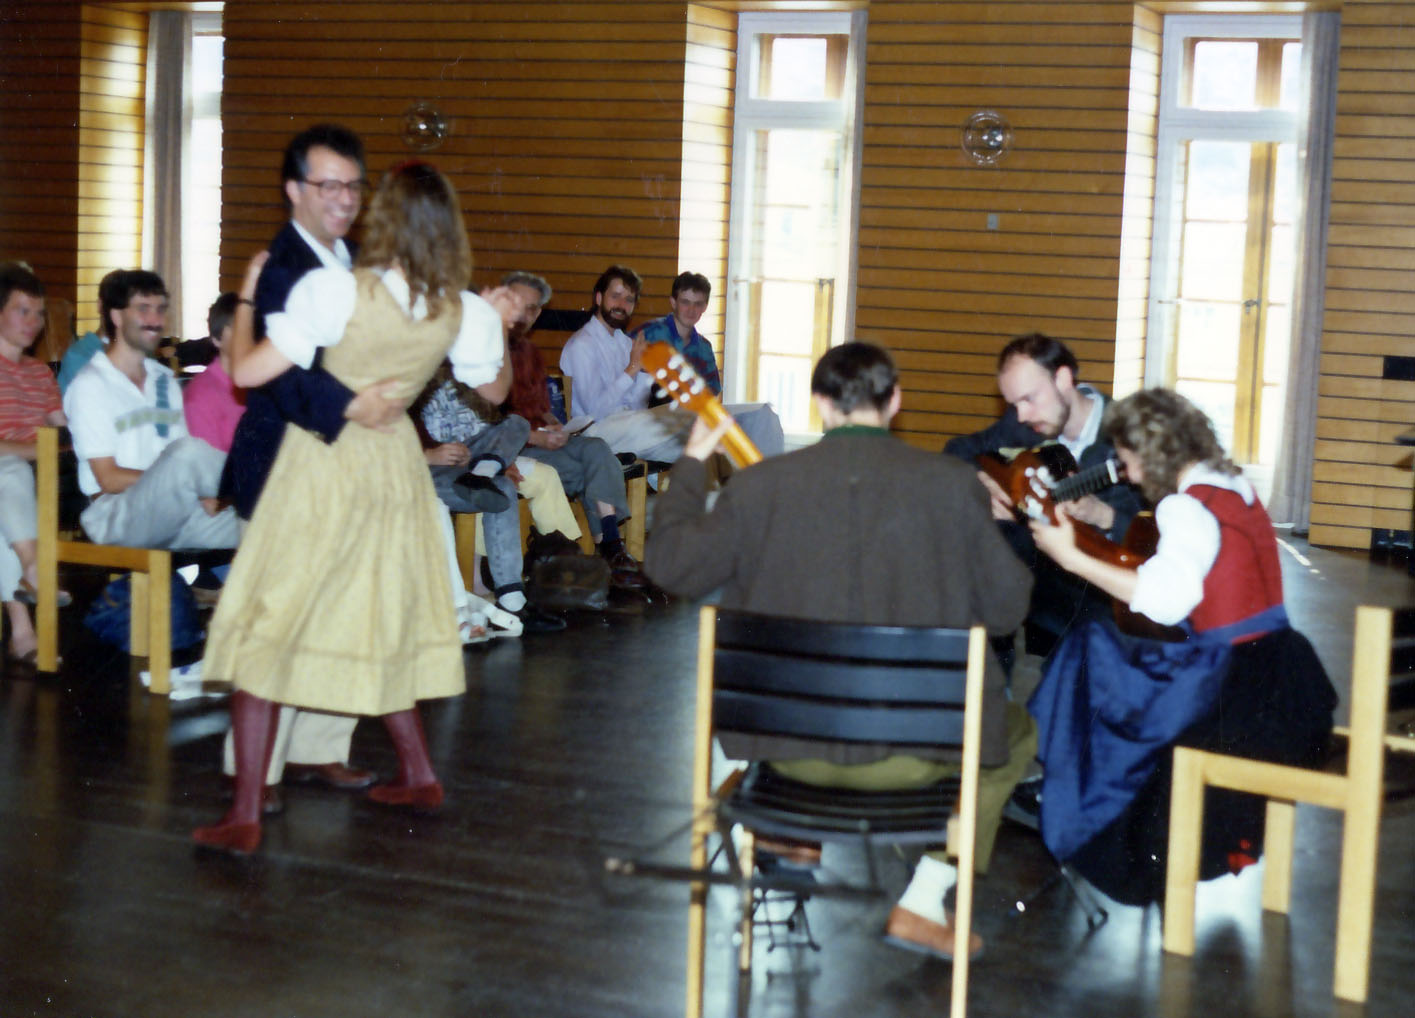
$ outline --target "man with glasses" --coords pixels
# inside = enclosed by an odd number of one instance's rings
[[[289,293],[302,275],[324,266],[352,271],[354,247],[344,239],[358,215],[366,186],[363,144],[356,134],[341,126],[321,123],[297,134],[286,147],[282,168],[283,195],[291,217],[269,245],[270,256],[256,285],[256,337],[263,337],[266,317],[283,310]],[[404,402],[384,397],[391,383],[378,383],[356,395],[321,367],[318,354],[310,370],[293,367],[266,385],[246,393],[246,410],[237,427],[222,476],[221,491],[242,518],[249,520],[277,454],[287,422],[333,443],[347,421],[375,429],[394,422],[406,409]],[[280,778],[352,790],[370,787],[377,775],[346,766],[356,718],[287,708],[280,710],[278,730],[268,771],[264,807],[267,812],[278,812]],[[229,734],[225,746],[225,774],[234,774],[234,757]]]

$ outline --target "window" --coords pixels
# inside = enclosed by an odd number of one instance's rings
[[[193,15],[191,57],[191,124],[184,164],[182,242],[183,313],[182,334],[186,339],[206,336],[206,311],[219,294],[222,155],[221,99],[223,74],[223,41],[220,14]]]
[[[1174,387],[1199,405],[1214,422],[1220,440],[1238,462],[1271,466],[1276,459],[1288,358],[1298,216],[1297,143],[1301,123],[1301,18],[1225,18],[1174,16],[1166,19],[1162,74],[1155,240],[1147,381]]]
[[[854,240],[857,215],[854,196],[859,157],[857,126],[861,96],[858,63],[864,27],[863,11],[852,14],[742,15],[739,25],[727,303],[726,384],[731,401],[771,401],[789,434],[819,430],[809,395],[809,374],[819,356],[849,335],[853,313]]]

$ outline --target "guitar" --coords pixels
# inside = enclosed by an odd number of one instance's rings
[[[979,459],[979,467],[1012,498],[1019,522],[1043,518],[1056,523],[1056,506],[1102,490],[1123,481],[1123,467],[1115,457],[1079,471],[1072,456],[1062,445],[1053,444],[1026,450],[1008,461],[990,454]],[[1145,511],[1134,516],[1121,543],[1112,542],[1098,527],[1073,519],[1077,548],[1096,558],[1132,570],[1150,558],[1157,550],[1159,535],[1153,512]],[[1188,637],[1180,627],[1164,626],[1134,611],[1117,599],[1113,601],[1113,613],[1118,629],[1128,634],[1166,642],[1181,642]]]
[[[1042,519],[1056,523],[1056,505],[1102,490],[1123,481],[1123,468],[1117,459],[1113,458],[1079,471],[1071,454],[1060,444],[1049,444],[1026,450],[1009,460],[990,454],[979,458],[978,467],[997,483],[1011,499],[1019,521]],[[1138,532],[1133,543],[1128,531],[1124,545],[1113,542],[1098,528],[1080,521],[1074,521],[1077,545],[1088,554],[1124,568],[1135,569],[1154,552],[1154,542]]]
[[[667,343],[650,343],[644,350],[642,361],[644,368],[650,372],[658,386],[673,400],[696,413],[710,426],[715,427],[730,416],[725,409],[685,357]],[[751,440],[734,421],[722,441],[731,459],[740,468],[759,462],[763,457]]]

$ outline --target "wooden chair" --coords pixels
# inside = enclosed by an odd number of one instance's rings
[[[1415,751],[1415,738],[1386,735],[1387,700],[1391,674],[1410,675],[1415,669],[1415,610],[1359,606],[1357,610],[1350,702],[1349,750],[1344,774],[1304,769],[1182,747],[1175,748],[1163,936],[1164,950],[1183,955],[1193,955],[1195,898],[1201,839],[1204,789],[1209,786],[1253,793],[1267,797],[1263,909],[1284,913],[1289,911],[1295,804],[1301,802],[1344,811],[1334,975],[1335,996],[1360,1003],[1367,998],[1374,894],[1386,748]]]
[[[738,881],[746,890],[742,917],[739,968],[746,986],[752,952],[751,888],[765,886],[754,874],[754,840],[756,833],[803,840],[926,844],[946,841],[958,858],[951,1016],[965,1018],[973,889],[982,686],[987,640],[981,625],[970,630],[872,626],[811,622],[706,608],[700,613],[690,874],[691,890],[687,972],[687,1016],[697,1018],[702,1014],[707,889],[714,880],[708,868],[708,840],[716,829],[731,861],[737,855]],[[894,745],[915,752],[921,747],[953,747],[962,749],[961,779],[920,790],[864,793],[790,783],[760,762],[729,778],[714,795],[710,778],[713,735],[721,731]],[[742,827],[739,849],[731,850],[730,828]],[[956,824],[951,818],[956,797],[959,806]]]
[[[58,565],[62,562],[131,572],[131,609],[130,627],[131,654],[148,659],[151,692],[164,695],[170,693],[171,645],[171,590],[172,560],[170,551],[97,544],[61,533],[59,502],[59,430],[48,426],[37,432],[37,564],[39,577],[36,622],[38,641],[37,669],[54,672],[58,664]]]

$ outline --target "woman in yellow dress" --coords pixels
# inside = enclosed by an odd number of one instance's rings
[[[382,717],[400,758],[398,778],[368,791],[374,802],[428,809],[439,807],[444,795],[429,759],[416,700],[463,693],[465,678],[434,491],[412,420],[405,417],[386,431],[349,426],[330,445],[299,428],[289,428],[240,548],[211,625],[203,666],[208,677],[233,681],[232,718],[237,767],[235,801],[219,823],[193,832],[198,845],[239,853],[251,853],[260,845],[260,801],[279,705]],[[383,379],[397,379],[410,402],[447,356],[457,377],[495,403],[503,399],[511,381],[504,326],[519,312],[517,297],[502,289],[479,296],[466,291],[471,271],[470,249],[455,192],[446,177],[424,162],[409,162],[389,171],[378,188],[367,215],[365,240],[354,272],[325,268],[308,273],[293,287],[284,310],[267,320],[268,342],[253,344],[251,300],[264,255],[254,259],[242,287],[233,342],[233,379],[243,387],[259,386],[294,365],[309,367],[321,347],[324,367],[355,392]]]

